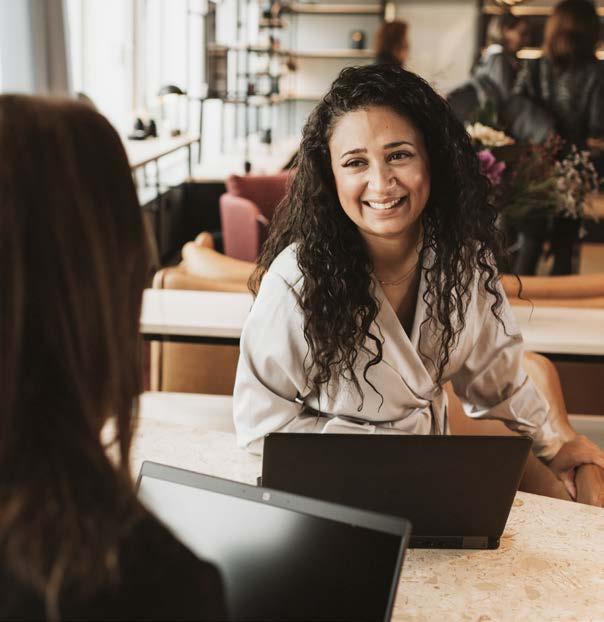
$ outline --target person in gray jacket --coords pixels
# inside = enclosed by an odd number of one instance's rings
[[[487,32],[487,46],[472,71],[471,79],[451,92],[447,98],[458,118],[463,121],[471,121],[481,109],[491,106],[494,112],[498,113],[506,103],[513,89],[520,67],[516,54],[526,43],[529,31],[527,20],[507,12],[491,18]]]
[[[582,150],[604,138],[604,64],[598,61],[595,54],[599,36],[599,19],[592,3],[587,0],[564,0],[556,6],[545,27],[543,55],[540,59],[529,61],[522,67],[513,90],[515,96],[511,102],[517,113],[510,115],[510,129],[515,138],[538,143],[543,141],[549,133],[557,133],[565,142],[565,152],[573,145]],[[545,239],[550,238],[554,255],[552,274],[567,274],[571,272],[573,246],[577,239],[580,223],[573,219],[558,217],[551,223],[545,223],[542,219],[535,219],[522,229],[522,249],[517,259],[515,269],[520,274],[533,274]]]

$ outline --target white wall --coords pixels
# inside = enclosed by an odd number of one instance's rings
[[[1,91],[6,92],[16,92],[33,93],[35,89],[35,78],[33,64],[34,51],[32,45],[30,4],[21,0],[0,0],[0,55],[2,66],[2,74]]]
[[[397,5],[397,18],[406,21],[409,25],[410,53],[408,68],[425,78],[441,93],[445,93],[468,78],[476,50],[478,11],[476,0],[398,0]]]

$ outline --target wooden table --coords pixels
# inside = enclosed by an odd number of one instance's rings
[[[413,549],[408,552],[401,577],[392,620],[398,622],[445,620],[449,621],[466,620],[478,622],[544,620],[584,621],[604,620],[604,510],[518,492],[499,549],[494,551],[434,550]],[[151,460],[253,484],[261,469],[260,459],[236,447],[231,415],[231,397],[188,394],[149,393],[141,397],[141,416],[133,447],[133,473],[137,473],[143,460]]]
[[[563,360],[580,360],[594,362],[604,362],[604,309],[569,308],[565,307],[545,307],[515,306],[514,311],[522,332],[526,349],[545,354],[554,359]]]
[[[188,176],[192,177],[192,155],[191,148],[193,144],[201,142],[199,136],[185,134],[173,137],[155,138],[149,138],[142,140],[124,140],[124,144],[130,165],[131,170],[133,174],[139,169],[143,169],[145,187],[147,183],[146,170],[147,165],[153,163],[155,167],[155,195],[157,199],[161,194],[160,171],[159,160],[184,148],[188,149]],[[136,184],[136,175],[134,178]]]
[[[144,290],[140,329],[145,339],[194,343],[238,344],[242,328],[253,302],[251,294],[203,291],[148,289]]]
[[[252,296],[247,293],[234,293],[168,290],[145,290],[141,323],[141,331],[147,339],[161,339],[175,341],[237,344],[244,324],[252,304]],[[536,307],[521,306],[513,308],[524,338],[526,349],[546,354],[554,358],[569,358],[599,362],[604,361],[604,309],[581,309],[558,307]]]
[[[194,143],[199,142],[199,136],[185,134],[173,137],[157,138],[147,138],[143,140],[125,140],[124,144],[130,165],[131,170],[135,170],[153,162],[157,165],[158,161],[163,157],[186,147],[191,156],[191,147]],[[189,172],[191,175],[191,159],[189,156]]]

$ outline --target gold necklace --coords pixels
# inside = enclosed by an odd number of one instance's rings
[[[396,285],[400,283],[410,276],[413,273],[419,262],[419,259],[412,267],[412,268],[397,279],[392,281],[380,280],[378,277],[378,282],[382,285],[389,286]]]

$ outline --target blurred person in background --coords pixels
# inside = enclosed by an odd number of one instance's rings
[[[491,18],[487,32],[487,46],[473,70],[472,74],[479,85],[489,84],[490,89],[485,95],[492,93],[497,102],[506,102],[514,86],[520,68],[520,64],[517,56],[518,51],[527,44],[529,32],[528,22],[524,19],[507,12]]]
[[[395,21],[383,23],[375,35],[375,44],[376,58],[375,62],[378,64],[389,64],[404,67],[407,63],[409,52],[408,29],[407,23],[396,19]]]
[[[0,411],[0,620],[136,619],[207,620],[224,619],[224,602],[221,579],[214,566],[198,559],[138,503],[130,475],[129,454],[142,380],[141,346],[139,328],[142,294],[151,269],[149,243],[122,140],[104,117],[84,103],[4,94],[0,98],[0,256],[0,391],[4,402]],[[110,422],[113,454],[110,459],[101,431]]]
[[[493,119],[482,119],[492,125],[497,124],[497,117],[506,104],[516,80],[520,68],[517,53],[528,41],[529,30],[527,20],[507,12],[491,18],[487,32],[487,46],[472,71],[471,79],[452,91],[447,98],[457,117],[463,121],[474,121],[485,110]]]
[[[524,63],[513,91],[515,95],[510,122],[511,132],[517,138],[541,143],[548,133],[556,132],[565,142],[565,154],[573,144],[580,150],[601,144],[604,137],[604,66],[596,57],[600,25],[598,16],[592,3],[587,0],[563,0],[555,8],[545,24],[543,57]],[[521,248],[514,270],[520,274],[534,274],[544,241],[550,239],[554,260],[552,275],[571,274],[573,250],[578,238],[580,224],[577,220],[560,216],[549,222],[534,222],[521,229]]]

